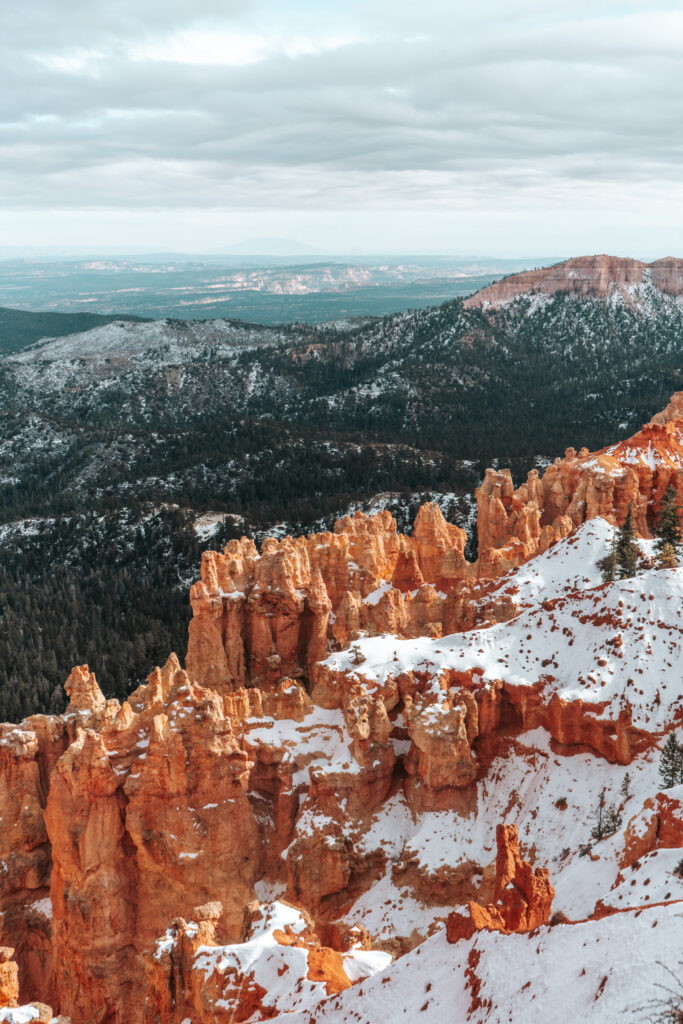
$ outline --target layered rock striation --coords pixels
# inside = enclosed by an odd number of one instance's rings
[[[524,294],[540,295],[571,294],[584,297],[589,296],[605,299],[617,292],[629,300],[635,288],[648,284],[664,294],[676,297],[683,295],[683,260],[672,257],[663,258],[648,264],[634,259],[609,256],[605,254],[573,258],[550,267],[519,273],[495,282],[466,299],[465,308],[503,305]]]

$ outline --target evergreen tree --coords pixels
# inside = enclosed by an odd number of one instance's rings
[[[591,832],[591,836],[594,840],[599,841],[615,832],[622,825],[622,817],[614,804],[607,804],[606,799],[606,790],[603,788],[600,794],[595,814],[595,824]]]
[[[619,530],[616,547],[616,559],[619,570],[619,575],[621,579],[634,577],[636,573],[637,563],[640,552],[638,545],[635,539],[635,527],[632,506],[629,502],[627,515],[623,524]]]
[[[609,553],[597,562],[597,567],[601,570],[602,582],[610,582],[614,581],[616,577],[617,563],[616,534],[616,528],[613,531],[611,547]]]
[[[666,542],[658,553],[657,562],[657,569],[668,569],[677,568],[679,563],[676,552],[672,544]]]
[[[683,783],[683,744],[678,743],[675,733],[671,732],[662,750],[659,771],[662,782],[664,788],[670,788],[679,784]]]
[[[683,538],[679,522],[676,501],[676,491],[673,485],[669,485],[662,498],[655,532],[657,539],[655,543],[655,549],[660,559],[669,545],[673,550],[677,565],[680,557],[683,552]],[[660,567],[674,567],[668,565]]]

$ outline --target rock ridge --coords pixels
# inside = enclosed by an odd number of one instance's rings
[[[191,589],[192,620],[189,629],[187,669],[193,680],[224,693],[250,685],[268,691],[286,678],[307,679],[313,666],[332,651],[346,647],[361,635],[388,633],[403,637],[440,636],[509,620],[520,611],[512,598],[500,595],[489,602],[492,582],[547,550],[586,521],[600,516],[615,526],[622,523],[631,505],[639,537],[648,538],[664,491],[672,484],[683,505],[683,392],[676,393],[667,407],[631,438],[595,452],[570,448],[540,475],[534,468],[523,484],[515,489],[510,471],[489,469],[476,491],[479,558],[474,563],[465,560],[466,531],[446,522],[438,506],[428,503],[419,510],[411,536],[401,535],[388,511],[368,517],[360,512],[337,521],[334,532],[264,542],[260,554],[251,539],[231,540],[222,552],[204,552],[200,580]]]
[[[552,266],[515,274],[494,283],[467,298],[464,303],[466,308],[504,305],[522,294],[538,295],[573,294],[604,299],[616,292],[630,301],[634,289],[647,283],[664,294],[678,298],[683,294],[683,259],[667,257],[648,263],[629,258],[600,255],[576,257]]]

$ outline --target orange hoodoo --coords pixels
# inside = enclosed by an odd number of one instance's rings
[[[476,931],[527,932],[549,921],[554,891],[550,882],[547,868],[533,869],[532,865],[520,857],[517,825],[499,824],[496,832],[497,846],[496,873],[494,892],[495,903],[484,906],[470,901],[467,905],[467,913],[451,912],[447,922],[447,937],[449,942],[454,943],[463,938],[470,938]]]

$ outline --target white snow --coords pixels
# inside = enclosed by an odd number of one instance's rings
[[[27,1006],[12,1008],[6,1007],[0,1009],[0,1021],[3,1024],[28,1024],[39,1019],[39,1011],[31,1005]]]
[[[31,905],[33,910],[46,918],[51,919],[52,915],[52,905],[49,897],[46,897],[35,902]]]
[[[306,931],[306,921],[294,907],[280,902],[262,906],[263,917],[252,925],[251,934],[247,941],[237,945],[215,947],[201,946],[196,952],[194,967],[203,972],[206,981],[215,973],[232,976],[252,977],[254,984],[265,989],[264,1005],[274,1010],[295,1010],[315,1005],[327,996],[324,983],[312,981],[308,978],[308,951],[305,947],[279,944],[275,932],[297,934]],[[389,954],[375,951],[350,950],[344,957],[343,966],[350,980],[359,980],[385,968],[392,961]],[[221,999],[217,1005],[224,1009],[232,1009],[230,997]]]
[[[680,953],[680,909],[672,906],[614,915],[598,921],[542,928],[531,934],[514,935],[480,932],[470,940],[449,945],[442,930],[401,959],[397,964],[316,1007],[317,1024],[350,1020],[393,1024],[417,1020],[424,1024],[467,1021],[471,1024],[545,1024],[549,1021],[580,1021],[589,1024],[613,1024],[621,1019],[643,1024],[651,1017],[645,1005],[659,994],[658,984],[670,982],[662,963],[669,963]],[[309,1015],[300,1012],[273,1018],[274,1024],[305,1024]],[[479,1001],[474,1002],[469,970],[480,984]]]
[[[385,594],[392,590],[392,585],[390,581],[382,581],[379,586],[363,599],[363,603],[369,605],[376,606]]]
[[[350,677],[381,685],[407,671],[431,675],[437,693],[439,677],[444,670],[477,670],[483,683],[499,680],[518,686],[544,685],[547,700],[555,692],[564,700],[594,704],[596,717],[615,720],[623,706],[630,705],[634,727],[653,732],[666,726],[683,700],[679,685],[683,674],[683,628],[680,617],[683,598],[683,569],[645,571],[634,578],[579,591],[557,599],[553,607],[528,608],[510,622],[434,640],[424,637],[402,640],[392,636],[361,638],[353,644],[359,654],[347,650],[332,654],[323,664]]]
[[[341,711],[314,707],[301,723],[286,719],[275,720],[270,718],[250,719],[244,734],[244,749],[255,749],[257,745],[262,747],[285,748],[285,760],[293,761],[295,768],[293,779],[295,787],[308,785],[310,770],[318,770],[332,773],[337,772],[358,773],[360,769],[351,752],[345,721]]]

